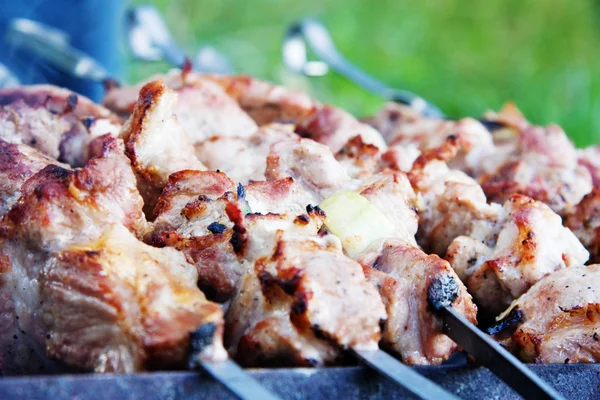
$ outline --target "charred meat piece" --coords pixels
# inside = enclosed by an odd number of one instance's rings
[[[449,168],[445,161],[453,157],[458,150],[457,141],[449,138],[441,148],[425,152],[418,157],[411,171],[408,175],[415,190],[422,198],[423,203],[419,208],[419,230],[417,236],[417,240],[427,253],[434,253],[442,256],[446,253],[446,249],[455,238],[462,235],[470,235],[480,229],[484,229],[489,226],[494,227],[499,217],[500,205],[487,203],[486,197],[478,183],[473,179],[461,171]]]
[[[360,261],[364,266],[365,275],[378,289],[386,307],[388,319],[383,329],[382,345],[400,355],[406,364],[438,364],[447,359],[458,346],[441,331],[441,321],[434,310],[430,309],[427,298],[429,287],[435,280],[443,276],[452,277],[459,285],[459,295],[452,303],[453,308],[472,322],[476,323],[477,309],[466,289],[447,262],[435,255],[427,255],[417,248],[406,244],[398,240],[390,239],[385,242],[378,252],[367,253]]]
[[[295,122],[303,119],[311,115],[318,104],[305,93],[266,82],[246,75],[232,76],[208,75],[207,78],[212,80],[223,88],[230,96],[236,100],[258,125],[263,125],[275,122]]]
[[[538,282],[517,300],[512,305],[499,319],[502,331],[495,336],[504,345],[520,357],[523,361],[539,363],[576,363],[580,362],[593,363],[600,361],[600,294],[595,280],[600,278],[600,265],[576,266],[554,272]],[[502,322],[513,319],[506,324]]]
[[[259,229],[268,229],[272,233],[275,246],[273,252],[257,259],[252,270],[247,273],[227,315],[229,348],[239,361],[246,365],[255,365],[258,361],[272,364],[316,366],[334,362],[342,350],[349,348],[376,349],[380,336],[380,321],[385,320],[385,310],[375,290],[366,280],[359,264],[344,256],[338,240],[331,235],[325,237],[298,235],[289,230],[278,230],[274,233],[267,224],[259,223],[260,227],[248,227],[253,242]],[[255,244],[248,247],[250,256],[265,253]]]
[[[148,236],[148,241],[157,246],[173,247],[184,252],[189,262],[196,266],[198,274],[198,284],[212,300],[225,301],[233,294],[242,269],[233,245],[234,235],[234,227],[227,214],[228,209],[238,211],[237,198],[233,192],[235,185],[224,174],[210,171],[181,171],[170,176],[169,180],[159,200],[155,211],[157,216],[154,225],[154,229]]]
[[[356,136],[348,141],[335,155],[336,159],[343,165],[347,172],[352,178],[357,179],[365,178],[377,172],[382,168],[380,151],[378,147],[374,145],[365,143],[360,136]]]
[[[218,305],[207,301],[195,284],[195,271],[182,254],[172,249],[157,249],[144,244],[136,238],[122,225],[113,225],[93,242],[69,247],[44,258],[42,264],[28,266],[12,261],[12,271],[4,274],[2,279],[10,280],[12,275],[26,274],[28,282],[20,281],[17,290],[13,289],[14,314],[2,318],[13,328],[11,332],[3,332],[1,364],[5,373],[16,373],[27,368],[28,354],[22,355],[29,348],[37,348],[39,356],[61,361],[70,366],[97,372],[133,372],[147,369],[186,366],[190,333],[207,324],[215,328],[200,357],[211,360],[220,360],[226,357],[221,341],[223,326],[222,311]],[[17,291],[21,288],[28,291],[27,296],[35,296],[37,301],[25,305]],[[35,294],[33,286],[39,286]],[[9,290],[5,285],[1,291]]]
[[[250,210],[255,213],[259,213],[263,214],[272,213],[282,214],[287,212],[295,214],[300,214],[305,213],[307,208],[315,198],[312,195],[304,190],[292,177],[288,177],[272,181],[257,181],[251,182],[244,187],[244,196],[248,204]]]
[[[558,214],[563,215],[571,210],[591,189],[591,178],[586,168],[578,163],[578,155],[573,145],[560,127],[553,125],[542,127],[531,125],[512,104],[508,104],[498,113],[488,113],[484,120],[488,125],[495,124],[500,128],[490,133],[481,123],[468,118],[457,122],[428,119],[420,116],[402,106],[388,104],[380,113],[371,119],[371,123],[382,132],[389,144],[417,146],[420,151],[425,152],[443,146],[448,139],[455,140],[459,149],[453,157],[446,160],[452,168],[460,169],[476,179],[481,185],[489,201],[504,202],[513,194],[522,194],[546,203]]]
[[[142,200],[136,188],[134,175],[120,139],[105,135],[94,140],[90,146],[91,159],[82,170],[70,170],[51,164],[30,177],[21,187],[21,198],[0,221],[0,297],[2,301],[0,348],[0,364],[5,374],[55,370],[54,359],[73,367],[100,372],[130,372],[167,366],[183,367],[188,357],[190,333],[209,325],[211,333],[198,357],[217,360],[227,356],[221,344],[222,314],[219,306],[208,302],[196,286],[197,274],[182,254],[172,249],[158,249],[145,245],[136,238],[145,235],[147,225],[142,213]]]
[[[165,75],[154,76],[147,81],[134,86],[115,88],[110,89],[107,93],[104,102],[107,107],[121,115],[129,116],[133,111],[140,89],[148,82],[161,79],[170,90],[175,91],[178,95],[174,105],[173,111],[194,145],[214,136],[235,137],[246,137],[252,134],[257,130],[257,126],[252,120],[228,94],[218,85],[203,76],[193,72],[173,71]]]
[[[21,187],[21,198],[2,219],[2,237],[10,237],[10,232],[21,232],[24,236],[19,236],[26,246],[30,241],[49,251],[62,248],[65,244],[84,242],[92,240],[100,235],[106,224],[121,223],[139,237],[143,236],[149,227],[142,213],[142,200],[136,188],[136,182],[129,159],[124,155],[122,140],[106,135],[94,140],[90,145],[91,159],[83,169],[70,170],[54,164],[48,165],[32,176]],[[17,236],[10,242],[17,243]]]
[[[561,218],[546,205],[522,195],[513,195],[505,204],[500,218],[493,224],[481,225],[468,236],[462,236],[455,239],[449,247],[446,257],[485,312],[496,314],[500,312],[537,282],[554,271],[575,265],[581,265],[587,261],[588,253],[572,232],[561,225]]]
[[[193,147],[186,133],[173,112],[177,99],[177,95],[171,91],[160,81],[152,81],[144,86],[141,91],[132,115],[124,125],[121,135],[126,144],[126,154],[130,158],[138,180],[139,189],[144,199],[144,210],[147,215],[151,216],[157,200],[171,173],[183,170],[206,170],[205,166],[195,156]]]

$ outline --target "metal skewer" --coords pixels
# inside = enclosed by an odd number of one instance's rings
[[[438,385],[391,356],[382,350],[370,351],[359,350],[353,349],[352,352],[356,357],[373,369],[405,388],[413,394],[418,397],[425,400],[435,400],[442,399],[457,400],[459,398],[448,392]]]
[[[293,24],[286,33],[283,46],[283,60],[286,67],[295,72],[311,76],[318,76],[326,74],[329,68],[336,71],[363,88],[379,95],[386,99],[408,105],[428,117],[443,118],[443,113],[439,108],[412,92],[393,88],[374,78],[350,62],[339,52],[326,28],[318,21],[311,19],[304,19]],[[309,61],[307,54],[307,44],[320,61]]]
[[[266,400],[280,400],[280,398],[265,388],[234,362],[230,358],[225,361],[212,363],[204,361],[199,363],[200,367],[221,383],[239,398],[243,400],[253,400],[257,399]]]
[[[142,5],[127,9],[127,29],[128,42],[131,53],[136,59],[144,61],[152,61],[165,60],[175,67],[182,68],[188,58],[185,52],[173,37],[159,11],[153,5]],[[191,61],[193,69],[201,72],[224,73],[232,73],[232,68],[228,58],[212,46],[203,46]]]
[[[451,307],[452,303],[459,295],[459,288],[453,278],[448,275],[444,276],[433,281],[428,289],[428,304],[443,318],[443,332],[470,354],[480,363],[486,367],[522,396],[527,399],[564,399],[561,395],[528,368],[509,352],[457,312]]]

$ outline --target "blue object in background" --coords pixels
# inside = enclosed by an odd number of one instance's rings
[[[65,31],[70,36],[70,45],[90,55],[106,68],[112,76],[118,79],[122,78],[123,68],[123,53],[122,45],[124,21],[125,0],[0,0],[0,63],[4,64],[25,84],[49,83],[68,88],[99,102],[102,98],[104,90],[101,84],[72,77],[53,69],[30,53],[12,48],[5,42],[5,32],[10,21],[14,18],[28,18]]]

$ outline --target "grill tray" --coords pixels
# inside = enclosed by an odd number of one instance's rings
[[[6,400],[45,399],[53,400],[80,399],[110,400],[136,398],[147,400],[157,400],[224,399],[235,398],[222,386],[203,373],[187,372],[158,372],[127,375],[101,374],[12,377],[0,378],[0,399]],[[286,399],[333,399],[337,400],[366,399],[404,399],[412,397],[398,386],[365,367],[336,367],[317,369],[300,368],[280,369],[251,369],[247,371],[265,386]],[[463,399],[519,399],[518,395],[484,367],[443,365],[439,366],[414,367],[421,373]],[[600,399],[600,364],[551,364],[547,365],[530,365],[531,369],[554,387],[568,399]]]

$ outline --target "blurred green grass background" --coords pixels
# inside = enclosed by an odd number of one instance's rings
[[[342,53],[362,68],[393,86],[412,90],[437,104],[451,116],[479,116],[488,109],[498,109],[506,100],[514,100],[529,119],[538,124],[559,123],[580,147],[600,141],[600,0],[595,0],[463,0],[375,1],[341,0],[326,1],[254,0],[197,1],[193,0],[150,0],[162,11],[173,34],[191,54],[203,44],[212,44],[229,56],[237,71],[308,90],[322,101],[342,106],[361,117],[373,113],[382,103],[381,99],[363,91],[336,74],[310,79],[292,77],[283,67],[281,61],[281,42],[287,26],[299,17],[316,17],[325,23]],[[131,78],[136,80],[167,69],[167,65],[132,63]],[[139,4],[150,2],[135,0]]]

